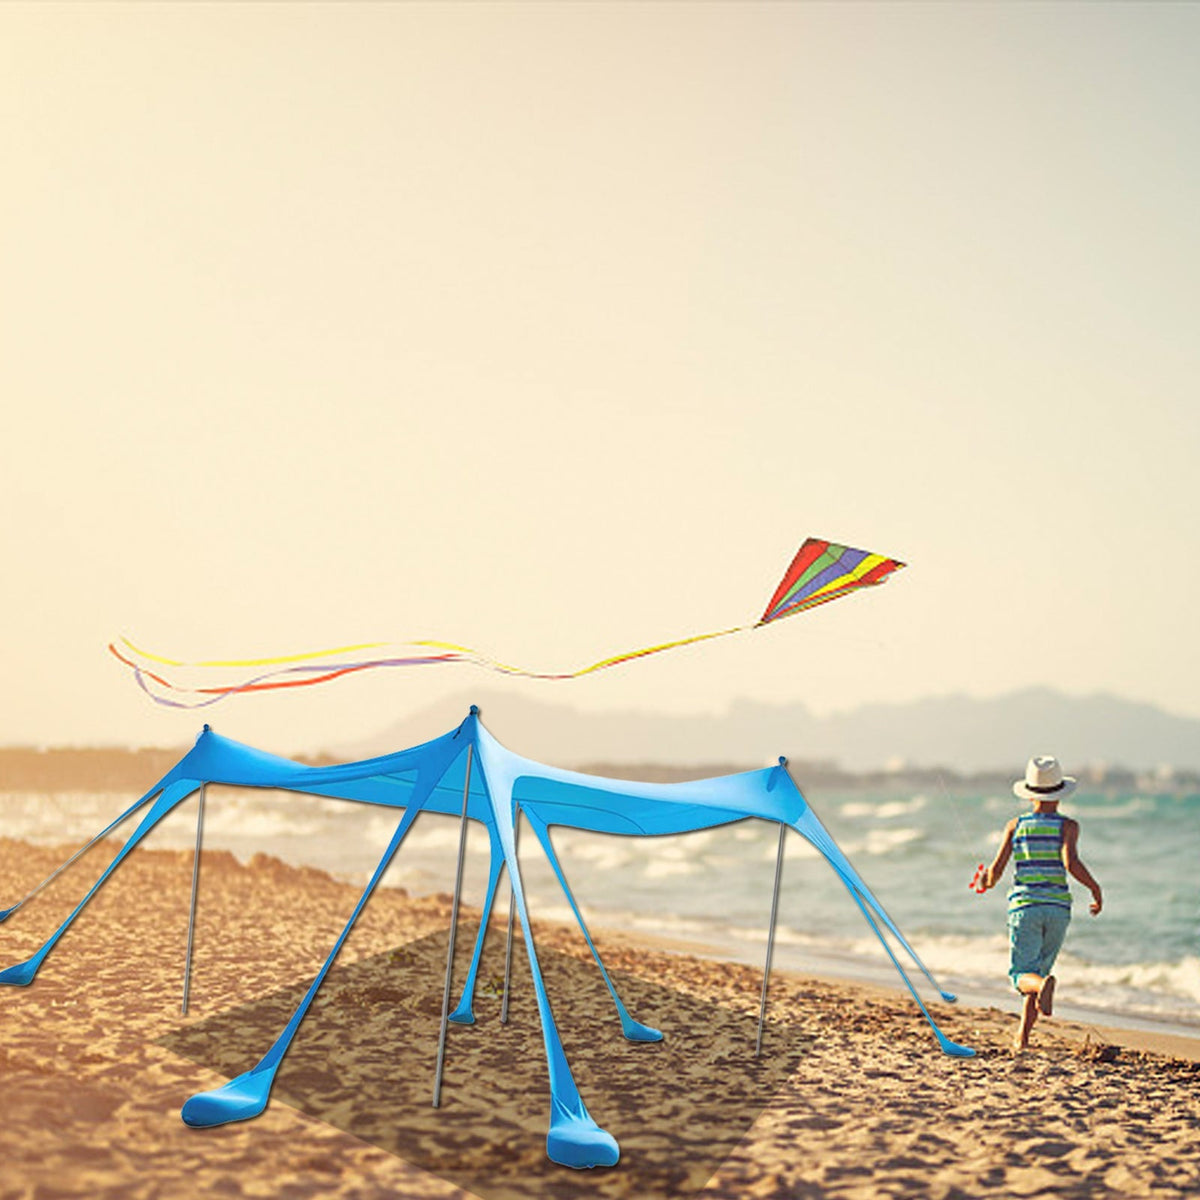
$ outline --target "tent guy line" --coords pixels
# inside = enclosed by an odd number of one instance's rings
[[[626,1039],[636,1042],[658,1041],[662,1033],[631,1018],[606,971],[553,849],[548,828],[559,826],[627,836],[654,836],[716,828],[755,817],[803,835],[834,871],[880,941],[945,1054],[967,1058],[975,1052],[942,1034],[884,933],[890,935],[948,1003],[955,997],[944,992],[813,812],[786,767],[786,760],[756,771],[674,784],[653,784],[591,776],[541,764],[507,750],[487,732],[475,706],[456,729],[413,748],[359,762],[313,768],[222,737],[205,725],[193,748],[116,822],[150,805],[131,836],[73,911],[29,959],[0,971],[0,984],[31,985],[48,955],[110,875],[163,818],[209,784],[286,790],[401,809],[403,814],[375,870],[322,967],[281,1034],[255,1066],[221,1087],[190,1097],[180,1115],[189,1126],[206,1127],[252,1118],[265,1110],[277,1070],[349,933],[417,817],[429,811],[460,818],[460,843],[467,819],[481,823],[488,833],[491,855],[484,908],[460,1001],[451,1014],[443,1004],[442,1039],[447,1021],[474,1025],[473,993],[500,873],[507,872],[532,977],[549,1071],[550,1103],[547,1155],[555,1162],[575,1168],[615,1165],[620,1158],[617,1140],[594,1120],[580,1096],[562,1045],[541,974],[517,856],[517,828],[524,815],[550,861],[613,998]],[[1,921],[22,907],[23,900],[0,913]],[[447,998],[453,963],[451,950],[447,962]],[[761,1012],[765,1013],[768,959]],[[440,1069],[434,1095],[440,1097]]]
[[[185,662],[148,651],[123,637],[108,646],[109,652],[131,672],[138,686],[156,703],[166,707],[190,709],[208,706],[237,695],[313,686],[367,671],[388,668],[467,663],[505,675],[556,681],[574,679],[663,652],[752,630],[880,583],[906,564],[892,558],[817,538],[806,538],[757,622],[685,637],[607,657],[571,672],[541,672],[501,662],[477,650],[456,643],[426,639],[401,643],[371,642],[274,657]],[[234,682],[205,683],[213,671],[251,671]],[[166,674],[177,670],[200,675],[196,682],[182,683]]]

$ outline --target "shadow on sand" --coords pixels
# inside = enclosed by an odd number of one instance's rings
[[[704,1186],[796,1067],[809,1039],[800,1030],[768,1023],[762,1058],[754,1059],[755,1017],[707,1002],[669,985],[611,969],[619,992],[633,1016],[664,1031],[662,1043],[637,1044],[624,1041],[614,1008],[593,964],[539,946],[539,958],[559,1029],[582,1096],[594,1118],[620,1141],[622,1159],[616,1168],[577,1173],[548,1161],[545,1152],[549,1099],[546,1063],[524,946],[515,945],[508,1024],[499,1023],[503,960],[503,937],[489,936],[475,1001],[475,1026],[450,1025],[440,1109],[431,1107],[446,951],[444,932],[331,972],[277,1077],[272,1097],[489,1200],[591,1196],[654,1199],[688,1195]],[[173,1032],[157,1044],[231,1078],[253,1066],[281,1030],[307,987],[307,981]],[[461,924],[459,947],[471,945],[477,926]],[[221,1136],[215,1129],[196,1136]]]

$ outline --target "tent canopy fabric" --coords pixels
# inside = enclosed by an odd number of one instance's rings
[[[276,1070],[345,939],[415,819],[424,812],[463,816],[486,827],[491,851],[483,918],[459,1003],[448,1019],[473,1024],[472,999],[485,933],[501,872],[507,870],[531,969],[549,1068],[551,1103],[547,1150],[552,1160],[574,1167],[613,1165],[620,1155],[616,1140],[593,1120],[578,1092],[565,1055],[538,964],[517,857],[516,828],[523,814],[551,862],[613,997],[625,1036],[636,1041],[657,1040],[661,1034],[629,1016],[591,941],[547,832],[556,825],[624,836],[672,835],[757,818],[797,831],[821,853],[873,929],[931,1027],[943,1052],[966,1057],[974,1052],[949,1040],[937,1027],[885,936],[885,930],[936,989],[937,983],[810,808],[781,760],[773,767],[705,780],[660,784],[602,778],[540,764],[507,750],[488,733],[474,708],[455,730],[411,749],[354,763],[317,767],[297,763],[223,737],[205,726],[194,746],[163,778],[94,840],[140,810],[147,809],[134,832],[74,911],[30,959],[0,972],[0,984],[31,984],[47,955],[105,880],[157,823],[208,783],[300,792],[399,809],[398,827],[346,926],[287,1027],[258,1065],[222,1087],[193,1097],[182,1107],[183,1120],[194,1126],[217,1125],[258,1115],[266,1106]],[[1,921],[24,904],[23,900],[0,913]]]

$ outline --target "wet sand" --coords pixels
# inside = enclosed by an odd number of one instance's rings
[[[504,927],[491,930],[475,1005],[476,1025],[450,1027],[441,1108],[430,1107],[451,899],[378,892],[342,952],[278,1076],[271,1105],[258,1120],[211,1130],[189,1130],[178,1118],[183,1100],[251,1067],[278,1034],[344,924],[359,892],[321,872],[260,858],[243,867],[226,853],[204,854],[189,1015],[179,1014],[191,873],[189,853],[142,850],[121,867],[52,953],[32,987],[0,989],[0,1198],[241,1196],[567,1198],[980,1196],[1136,1197],[1193,1195],[1200,1186],[1200,1041],[1098,1029],[1053,1020],[1039,1023],[1030,1053],[1010,1054],[1015,1012],[935,1005],[946,1035],[979,1051],[970,1061],[943,1057],[911,1000],[900,992],[780,973],[772,982],[763,1057],[753,1058],[761,976],[752,969],[676,952],[626,936],[593,931],[628,1010],[667,1035],[659,1045],[628,1044],[577,929],[534,923],[539,956],[571,1066],[591,1115],[621,1141],[622,1161],[615,1169],[572,1173],[544,1157],[548,1096],[545,1062],[526,958],[518,940],[509,1023],[499,1024]],[[95,850],[0,928],[0,967],[22,960],[60,923],[106,863],[112,845]],[[70,853],[0,838],[0,898],[10,904]],[[463,912],[456,981],[464,974],[479,913]]]

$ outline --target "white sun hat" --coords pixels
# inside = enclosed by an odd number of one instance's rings
[[[1013,785],[1013,792],[1017,797],[1028,800],[1059,800],[1075,791],[1077,782],[1075,778],[1063,775],[1062,769],[1057,759],[1052,756],[1041,755],[1030,758],[1026,768],[1025,779],[1016,781]]]

